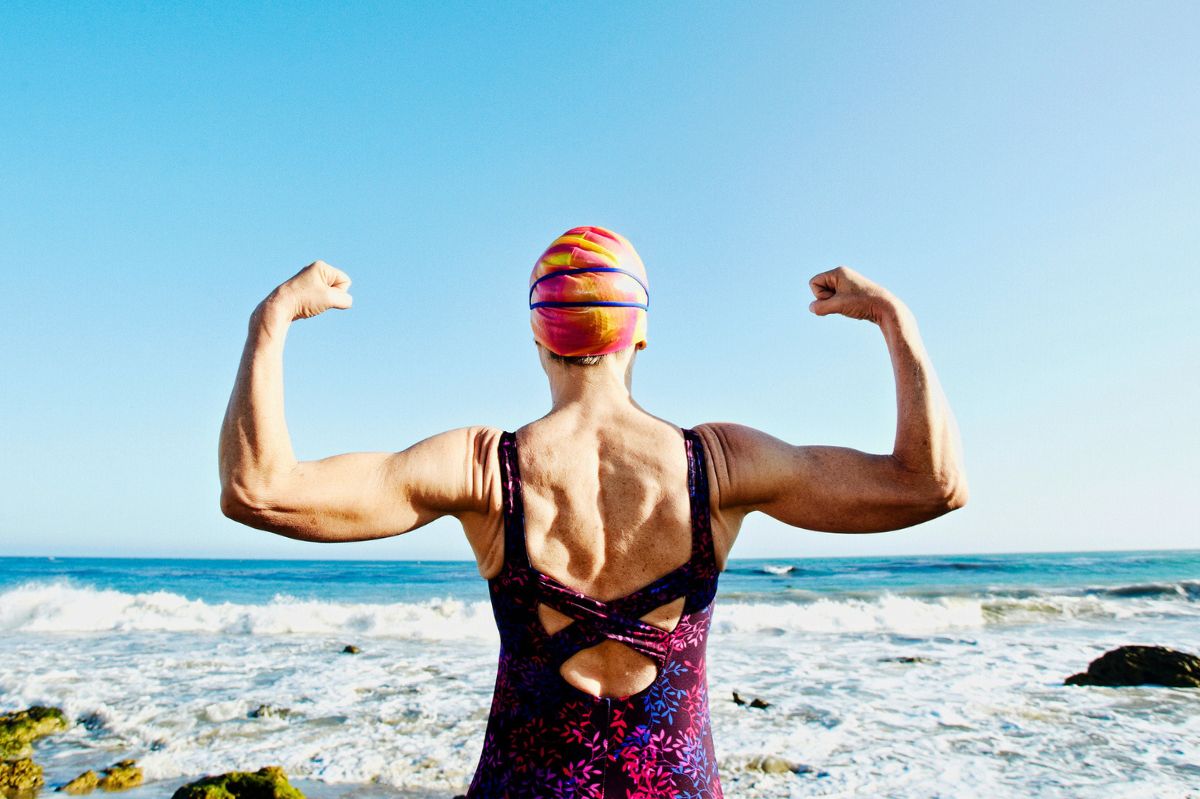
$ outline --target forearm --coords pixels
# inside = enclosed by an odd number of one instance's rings
[[[965,492],[965,480],[957,425],[920,336],[915,318],[903,303],[896,300],[881,317],[880,326],[887,344],[893,367],[897,399],[897,426],[893,456],[908,472],[920,478],[928,478],[933,489],[951,497]]]
[[[279,480],[290,473],[296,465],[284,414],[283,357],[284,344],[291,319],[270,297],[258,306],[251,316],[248,333],[232,394],[227,408],[220,435],[219,462],[223,504],[252,505],[259,497],[268,496]]]

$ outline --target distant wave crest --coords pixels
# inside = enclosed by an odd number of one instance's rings
[[[495,637],[494,621],[489,603],[444,599],[405,603],[345,603],[298,599],[279,594],[266,604],[209,603],[166,591],[135,593],[75,586],[63,583],[30,583],[0,593],[0,631],[55,632],[121,632],[154,631],[261,635],[353,633],[357,635],[446,640]]]
[[[774,564],[766,564],[761,567],[762,573],[778,576],[786,575],[796,571],[796,567],[792,565]]]
[[[265,604],[211,603],[166,591],[133,593],[56,582],[24,584],[0,593],[0,633],[140,632],[145,631],[239,635],[319,634],[433,640],[496,640],[496,635],[490,604],[446,598],[416,602],[382,603],[329,602],[278,595]],[[1080,618],[1129,618],[1171,613],[1200,614],[1200,582],[1092,588],[1073,595],[1033,592],[1020,595],[950,596],[914,596],[886,593],[873,596],[827,597],[806,592],[787,601],[765,601],[747,593],[719,600],[714,618],[717,633],[856,633],[887,632],[925,634],[1006,624],[1041,623]]]

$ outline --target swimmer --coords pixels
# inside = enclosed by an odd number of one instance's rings
[[[629,239],[605,228],[589,226],[566,230],[537,259],[529,280],[530,321],[537,355],[549,381],[550,412],[512,431],[477,424],[434,435],[400,452],[355,452],[311,461],[295,460],[284,417],[283,349],[290,323],[352,305],[349,275],[320,260],[275,289],[253,312],[245,349],[220,433],[221,512],[246,525],[303,541],[342,542],[397,536],[449,515],[459,520],[490,593],[501,641],[495,691],[469,799],[577,797],[721,797],[708,703],[705,650],[718,582],[747,514],[758,511],[795,528],[835,533],[874,533],[910,527],[964,506],[968,495],[957,427],[909,309],[892,293],[846,266],[810,278],[811,313],[866,321],[880,329],[892,360],[898,410],[894,449],[886,455],[827,445],[794,445],[746,425],[715,421],[684,429],[645,410],[631,397],[635,355],[648,344],[649,277]],[[716,368],[692,377],[695,392],[720,376]]]

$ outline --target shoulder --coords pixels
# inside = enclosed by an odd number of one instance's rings
[[[498,572],[503,558],[502,483],[499,455],[499,442],[505,431],[499,428],[482,424],[453,429],[426,441],[438,440],[437,453],[455,472],[458,498],[453,514],[459,521],[476,558],[481,576],[488,578]]]
[[[411,495],[443,513],[458,515],[462,513],[487,513],[495,503],[491,501],[497,485],[498,443],[503,431],[484,424],[451,429],[428,437],[395,455],[395,476]]]
[[[714,507],[728,507],[732,484],[734,461],[739,443],[750,428],[730,422],[710,422],[697,425],[691,429],[699,436],[703,444],[706,463],[710,481],[710,490],[714,495]]]
[[[723,508],[752,505],[783,476],[797,474],[800,461],[811,457],[810,448],[794,446],[774,436],[747,425],[729,422],[715,422],[699,425],[695,428],[702,436],[709,451],[721,486]]]
[[[737,538],[747,512],[734,501],[737,492],[734,483],[734,455],[743,425],[723,422],[697,424],[692,428],[703,444],[710,497],[710,513],[718,563],[722,569]]]

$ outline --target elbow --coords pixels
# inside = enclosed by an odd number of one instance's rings
[[[964,507],[967,503],[970,494],[965,476],[957,476],[952,479],[940,481],[935,492],[933,501],[940,513],[946,513]]]
[[[221,485],[220,506],[222,514],[228,518],[247,525],[259,527],[266,518],[273,516],[280,507],[280,498],[286,496],[282,480],[258,475],[233,474],[222,476]]]
[[[310,541],[321,540],[309,530],[297,526],[298,519],[289,506],[279,504],[278,498],[264,493],[250,493],[234,487],[227,486],[222,489],[220,497],[220,506],[222,514],[229,519],[251,528],[299,540]]]
[[[263,484],[237,480],[223,481],[220,499],[220,508],[223,515],[234,521],[261,529],[265,519],[271,512],[275,504],[269,500]]]
[[[231,520],[246,524],[252,521],[255,517],[255,504],[242,493],[230,488],[224,488],[221,493],[220,500],[220,508],[223,515]]]

